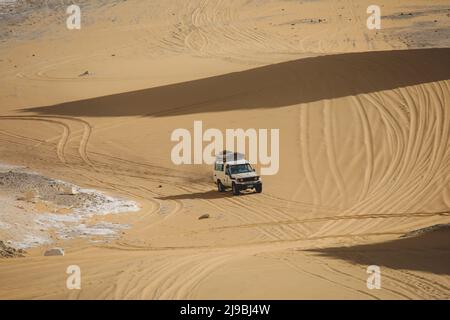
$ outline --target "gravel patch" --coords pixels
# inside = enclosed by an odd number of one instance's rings
[[[22,249],[51,244],[56,241],[78,238],[86,238],[97,242],[102,241],[109,241],[118,237],[122,230],[129,228],[129,225],[100,221],[91,222],[92,217],[131,212],[135,212],[140,209],[137,203],[123,198],[109,196],[99,191],[91,189],[85,189],[67,182],[49,178],[37,173],[29,172],[22,168],[2,165],[0,169],[0,201],[2,208],[0,212],[0,239],[4,240],[5,245],[17,249]]]

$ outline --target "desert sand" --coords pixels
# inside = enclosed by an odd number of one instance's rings
[[[0,6],[0,162],[24,167],[54,179],[59,179],[139,203],[141,211],[102,216],[99,221],[130,225],[117,239],[98,243],[76,238],[30,248],[24,256],[0,259],[0,299],[450,299],[450,234],[447,226],[420,232],[411,231],[450,223],[450,4],[444,0],[378,0],[382,13],[382,30],[369,30],[366,26],[368,1],[340,0],[300,1],[275,0],[233,1],[216,0],[114,1],[80,1],[82,20],[81,30],[67,30],[65,6],[58,0],[44,6],[31,2]],[[196,119],[209,128],[280,128],[280,171],[275,175],[263,177],[264,193],[236,196],[216,192],[209,165],[174,165],[171,160],[171,132],[177,128],[191,129]],[[82,272],[81,290],[66,289],[67,266],[78,265]],[[381,267],[382,289],[369,290],[366,285],[368,265]],[[65,256],[45,257],[43,251],[56,245],[64,247]],[[7,231],[0,229],[0,240],[6,241]],[[210,219],[197,219],[207,213]]]

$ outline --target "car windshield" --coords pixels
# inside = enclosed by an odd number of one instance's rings
[[[233,174],[237,174],[251,172],[253,171],[251,166],[248,164],[241,164],[237,165],[233,165],[229,167],[230,173]]]

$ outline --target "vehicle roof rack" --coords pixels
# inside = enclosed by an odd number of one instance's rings
[[[225,151],[223,151],[216,155],[216,161],[221,162],[227,162],[234,161],[243,160],[245,159],[245,155],[241,153],[224,150]]]

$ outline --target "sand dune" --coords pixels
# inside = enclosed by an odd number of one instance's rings
[[[45,175],[139,202],[142,211],[102,217],[97,221],[131,225],[119,239],[97,245],[82,239],[58,242],[65,247],[65,257],[42,257],[46,245],[29,250],[25,258],[0,259],[0,298],[173,299],[185,298],[362,299],[448,299],[450,295],[448,228],[402,239],[409,231],[450,222],[450,88],[449,9],[447,1],[381,1],[384,29],[372,32],[365,27],[367,1],[343,1],[142,1],[90,1],[85,10],[82,30],[74,32],[64,29],[64,6],[56,5],[47,10],[37,7],[32,14],[2,21],[12,32],[0,35],[0,162],[26,166]],[[178,128],[192,129],[195,120],[202,120],[205,128],[280,128],[280,170],[276,175],[264,177],[264,193],[235,197],[215,191],[209,165],[175,166],[171,160],[171,132]],[[82,290],[66,290],[66,266],[76,264],[82,269]],[[368,265],[380,265],[382,272],[382,290],[369,290],[366,285]],[[202,214],[210,214],[210,219],[198,220]],[[0,227],[0,240],[7,235]]]
[[[423,49],[421,50],[410,50],[371,52],[330,55],[285,62],[229,74],[148,89],[50,106],[28,108],[22,111],[46,115],[55,115],[85,117],[152,116],[152,117],[175,116],[187,114],[282,107],[372,93],[440,81],[447,80],[450,76],[446,61],[450,58],[450,49]]]

